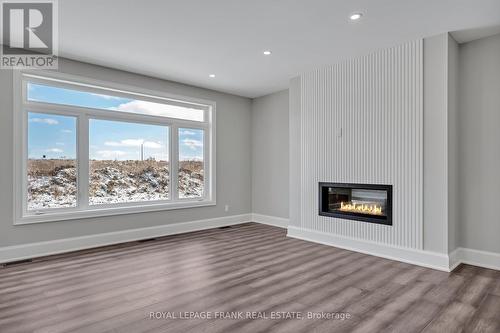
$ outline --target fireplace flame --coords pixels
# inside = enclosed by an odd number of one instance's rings
[[[367,214],[374,215],[382,215],[382,207],[378,206],[375,204],[370,205],[364,204],[348,203],[344,204],[344,202],[341,202],[341,205],[340,210],[343,211],[350,212]]]

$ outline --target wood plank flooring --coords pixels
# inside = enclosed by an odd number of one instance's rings
[[[500,272],[466,265],[462,265],[452,273],[447,273],[308,242],[287,238],[285,230],[253,223],[249,223],[225,229],[215,229],[159,238],[148,242],[136,242],[38,259],[33,262],[0,268],[0,333],[112,332],[351,332],[500,332]],[[313,320],[308,318],[309,313],[319,315],[344,316]],[[285,315],[303,318],[275,318]],[[152,314],[161,318],[150,318]]]

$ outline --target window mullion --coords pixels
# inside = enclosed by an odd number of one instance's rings
[[[89,120],[88,116],[84,115],[80,115],[78,118],[78,136],[77,149],[78,159],[77,163],[78,167],[78,205],[79,209],[85,209],[89,207],[89,138]]]
[[[204,139],[203,146],[203,159],[204,181],[204,186],[203,199],[210,199],[211,187],[211,176],[210,178],[211,173],[210,152],[211,152],[210,147],[211,147],[210,143],[211,139],[207,130],[203,129],[203,141]]]
[[[21,206],[22,214],[25,214],[28,210],[28,191],[27,187],[28,181],[27,182],[28,162],[28,113],[23,108],[21,115],[22,119],[21,130],[21,157],[22,159],[20,164],[21,166],[22,173],[20,176],[20,181],[22,200]]]
[[[170,178],[170,183],[171,197],[174,202],[179,199],[178,185],[179,155],[179,149],[178,145],[179,139],[179,130],[177,125],[173,124],[171,127],[171,145],[170,150],[171,154],[170,159],[171,163]]]

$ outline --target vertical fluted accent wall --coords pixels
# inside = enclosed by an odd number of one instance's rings
[[[396,246],[419,249],[423,248],[422,197],[423,134],[423,50],[422,39],[309,73],[300,76],[300,94],[300,98],[294,97],[300,104],[300,116],[298,120],[300,146],[298,150],[300,167],[300,188],[291,188],[290,191],[300,191],[300,222],[292,219],[291,224],[307,229]],[[320,181],[332,182],[393,184],[393,227],[320,216],[318,214],[318,185]]]
[[[302,140],[301,135],[301,126],[300,122],[301,114],[301,81],[300,77],[296,77],[290,80],[289,93],[289,174],[290,178],[289,187],[289,224],[293,226],[300,226],[301,212],[301,191],[299,190],[301,185],[301,166],[299,162],[301,159],[301,144]]]

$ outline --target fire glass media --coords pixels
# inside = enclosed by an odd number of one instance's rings
[[[325,183],[320,181],[319,186],[319,215],[380,224],[388,225],[392,225],[392,185],[368,184]]]

